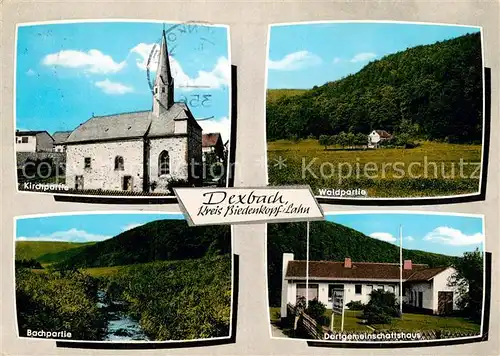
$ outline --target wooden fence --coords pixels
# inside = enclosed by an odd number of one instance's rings
[[[302,310],[299,310],[290,304],[288,304],[288,315],[295,317],[294,326],[294,330],[301,329],[306,332],[309,337],[313,339],[324,339],[324,334],[329,332],[330,330],[323,326],[318,324],[317,321],[307,314]]]

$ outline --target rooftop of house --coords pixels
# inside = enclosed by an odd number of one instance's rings
[[[385,130],[373,130],[382,138],[390,138],[393,136]]]
[[[52,136],[55,144],[61,144],[65,143],[67,139],[70,135],[73,132],[71,131],[55,131]]]
[[[344,262],[320,261],[309,261],[309,279],[324,280],[399,280],[400,276],[400,263],[352,262],[348,257]],[[424,264],[412,264],[411,260],[406,260],[404,264],[403,273],[403,279],[407,281],[428,281],[449,267],[430,268]],[[303,279],[306,275],[306,267],[307,261],[303,260],[292,260],[288,262],[285,279]]]
[[[219,141],[222,146],[222,141],[220,133],[208,133],[202,135],[202,147],[212,147],[217,145]]]
[[[34,136],[40,133],[47,132],[44,130],[37,130],[39,131],[33,130],[16,130],[16,136]]]

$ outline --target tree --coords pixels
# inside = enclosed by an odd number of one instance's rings
[[[463,311],[465,315],[478,322],[481,322],[483,293],[483,253],[477,249],[472,252],[465,252],[462,258],[458,259],[454,265],[456,271],[449,279],[448,285],[457,289],[458,293],[457,306]]]
[[[330,136],[326,135],[321,135],[319,138],[319,144],[325,147],[323,148],[326,150],[330,144],[331,141]]]

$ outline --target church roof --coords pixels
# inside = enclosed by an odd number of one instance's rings
[[[131,112],[104,116],[96,116],[91,118],[73,131],[66,141],[66,143],[72,143],[92,141],[99,141],[119,139],[126,139],[146,137],[155,137],[174,134],[174,126],[176,120],[187,120],[196,127],[201,128],[187,106],[183,103],[174,103],[168,110],[160,115],[160,117],[155,117],[150,110],[146,111]]]
[[[150,125],[150,121],[151,111],[143,111],[124,113],[105,116],[94,116],[74,130],[65,142],[69,143],[91,141],[107,140],[111,139],[143,137],[146,133]]]

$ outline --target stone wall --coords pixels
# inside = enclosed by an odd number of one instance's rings
[[[203,160],[202,147],[202,131],[199,129],[192,126],[189,126],[188,130],[189,134],[188,139],[188,161],[190,165],[189,170],[190,180],[196,185],[201,185],[203,181],[203,168],[202,164]],[[192,164],[195,169],[190,168]]]
[[[149,177],[150,183],[156,182],[157,185],[154,192],[168,192],[167,185],[169,179],[177,179],[188,180],[188,166],[187,162],[188,158],[188,139],[186,136],[174,137],[150,139],[149,162]],[[170,174],[159,176],[159,155],[164,149],[169,153],[170,163]]]
[[[85,144],[67,145],[66,152],[67,159],[66,180],[66,185],[70,188],[75,188],[75,177],[82,174],[84,182],[84,189],[123,190],[123,176],[132,176],[132,191],[143,191],[143,142],[141,138],[135,140],[119,141]],[[124,160],[124,170],[115,170],[115,156],[122,156]],[[91,157],[91,168],[84,168],[84,161],[85,157]]]
[[[17,168],[22,168],[27,159],[34,161],[39,160],[52,159],[54,165],[60,166],[64,166],[66,162],[66,156],[64,152],[16,152],[16,158]]]

